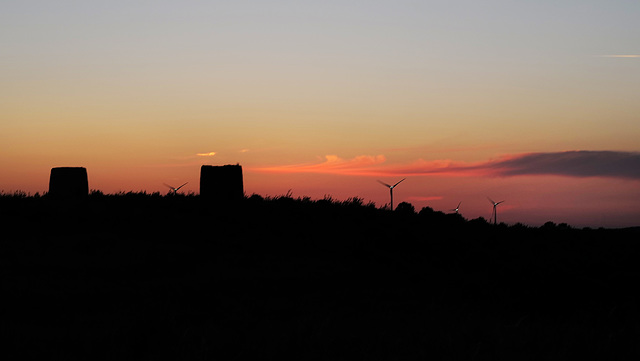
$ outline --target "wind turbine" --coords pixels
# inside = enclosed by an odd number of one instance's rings
[[[399,181],[393,185],[390,185],[379,180],[377,181],[380,183],[385,186],[389,188],[390,192],[390,209],[393,210],[393,189],[400,183],[406,179],[407,178],[403,178],[403,179]]]
[[[492,203],[493,207],[493,212],[492,217],[494,221],[494,225],[498,224],[497,223],[497,206],[502,203],[504,202],[504,200],[502,201],[496,202],[491,199],[492,198],[487,197],[488,200]]]
[[[450,211],[452,211],[457,214],[459,213],[459,210],[461,202],[459,202],[459,203],[455,209],[451,209]]]
[[[177,188],[169,185],[165,183],[163,183],[164,185],[168,187],[172,190],[173,190],[174,194],[175,195],[179,189],[180,189],[185,185],[189,183],[187,182],[178,187]]]

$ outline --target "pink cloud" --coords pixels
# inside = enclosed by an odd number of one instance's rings
[[[351,159],[344,159],[340,158],[336,155],[326,155],[324,161],[320,163],[308,164],[302,164],[279,166],[258,168],[254,169],[257,171],[273,173],[320,173],[333,174],[356,175],[372,175],[376,172],[374,167],[385,162],[386,158],[382,155],[373,156],[365,155],[357,156]]]
[[[439,160],[427,161],[420,159],[409,164],[390,166],[380,172],[392,175],[391,174],[398,176],[471,176],[486,175],[487,172],[482,169],[482,163],[472,163],[460,162],[447,159],[445,160]]]
[[[440,200],[444,198],[441,196],[412,196],[407,199],[414,201],[425,201]]]
[[[640,180],[640,153],[634,152],[604,151],[568,151],[564,152],[536,153],[526,153],[503,156],[497,159],[473,163],[448,160],[439,160],[427,161],[420,159],[409,164],[391,165],[383,164],[387,161],[384,156],[359,156],[352,159],[342,159],[335,155],[327,155],[322,163],[268,167],[255,169],[258,171],[280,173],[324,173],[350,175],[381,176],[436,176],[459,177],[482,176],[500,176],[505,177],[523,175],[553,175],[575,177],[608,177]]]

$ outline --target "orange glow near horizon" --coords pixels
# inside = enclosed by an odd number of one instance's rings
[[[380,185],[377,180],[392,183],[406,176],[407,180],[394,189],[395,203],[409,202],[419,210],[428,206],[438,211],[449,212],[462,201],[460,212],[465,218],[490,217],[492,208],[486,198],[506,201],[498,207],[499,220],[512,224],[519,222],[531,225],[540,225],[546,221],[565,222],[576,226],[609,227],[637,225],[638,205],[636,200],[640,198],[640,181],[633,179],[602,177],[576,177],[553,175],[501,175],[498,170],[490,168],[498,164],[526,158],[532,154],[498,156],[486,162],[419,161],[402,164],[391,164],[385,156],[356,156],[348,159],[335,156],[327,156],[315,163],[274,167],[243,166],[245,191],[246,195],[279,196],[291,192],[294,197],[308,196],[314,199],[321,199],[328,195],[338,200],[357,197],[381,207],[388,203],[388,190]],[[198,155],[173,159],[177,163],[151,166],[87,166],[90,189],[97,189],[107,193],[138,191],[169,193],[164,184],[181,184],[189,182],[180,192],[197,194],[199,190],[199,173],[201,164]],[[41,166],[37,172],[30,168],[28,172],[14,174],[10,180],[21,185],[13,190],[46,193],[50,167]],[[540,168],[540,160],[536,159],[535,167]],[[236,154],[247,154],[238,150]]]

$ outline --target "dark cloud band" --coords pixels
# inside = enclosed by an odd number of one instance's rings
[[[553,153],[533,153],[518,155],[501,160],[489,162],[479,168],[485,168],[498,175],[506,176],[525,175],[558,175],[578,177],[611,177],[633,179],[640,179],[640,153],[632,152],[604,151],[568,151]]]

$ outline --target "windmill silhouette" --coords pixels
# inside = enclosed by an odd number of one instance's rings
[[[491,199],[492,198],[487,197],[487,198],[491,203],[493,206],[493,211],[492,216],[495,226],[497,223],[497,206],[502,203],[504,202],[504,200],[502,201],[496,202]],[[491,222],[491,219],[490,220]]]
[[[406,179],[407,178],[403,178],[403,179],[399,181],[393,185],[390,185],[379,180],[377,181],[380,183],[385,186],[389,188],[390,192],[390,209],[393,210],[393,189],[400,183]]]
[[[455,209],[451,209],[450,211],[452,211],[456,214],[460,213],[459,212],[459,210],[461,202],[459,202],[459,203]]]
[[[187,182],[183,184],[178,187],[177,188],[169,185],[165,183],[163,183],[164,185],[168,187],[172,190],[173,190],[173,194],[175,195],[179,189],[180,189],[185,185],[189,183]]]

